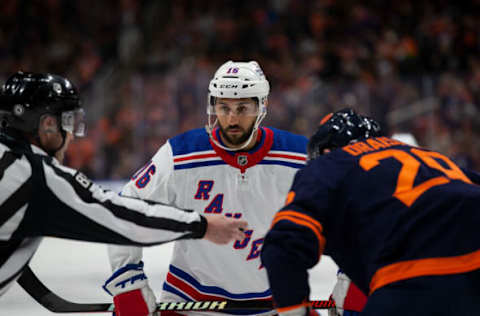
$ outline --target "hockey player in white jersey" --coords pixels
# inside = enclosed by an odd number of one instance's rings
[[[221,214],[247,220],[249,224],[244,239],[224,246],[213,245],[203,242],[176,241],[167,277],[163,284],[162,301],[242,300],[271,300],[271,295],[266,273],[259,259],[264,236],[268,229],[276,209],[283,205],[295,172],[306,163],[307,138],[284,131],[259,125],[267,113],[267,99],[269,92],[269,84],[257,62],[236,62],[228,61],[219,68],[210,82],[207,108],[208,124],[206,128],[192,130],[168,140],[145,166],[135,173],[123,190],[122,195],[138,197],[171,204],[181,208],[201,210],[203,214]],[[128,264],[142,266],[142,248],[122,247],[109,247],[109,255],[113,272]],[[144,300],[132,300],[124,304],[130,307],[124,311],[121,306],[116,306],[117,316],[145,315],[138,312],[148,305],[149,312],[153,310],[154,295],[146,283],[142,288]],[[274,311],[237,311],[230,314],[243,315],[272,314]],[[161,315],[179,315],[171,311]],[[201,313],[188,312],[183,314],[196,315]]]

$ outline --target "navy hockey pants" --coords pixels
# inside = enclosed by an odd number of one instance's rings
[[[450,316],[454,315],[469,316],[476,316],[480,315],[480,269],[469,273],[438,276],[432,276],[422,277],[396,282],[379,289],[369,296],[364,310],[361,315],[364,316],[403,316],[407,315],[432,316]]]

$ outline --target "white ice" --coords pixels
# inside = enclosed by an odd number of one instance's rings
[[[42,282],[56,294],[67,300],[79,303],[100,303],[111,302],[111,297],[102,290],[101,286],[111,273],[107,255],[106,245],[102,244],[89,243],[53,238],[45,238],[30,264],[33,270]],[[33,300],[18,284],[14,284],[7,293],[0,298],[0,316],[50,316],[54,315],[77,316],[82,315],[77,313],[56,314],[49,311]],[[172,243],[163,245],[145,248],[144,253],[145,271],[150,281],[150,285],[158,298],[167,272],[169,260],[172,253]],[[335,283],[337,267],[333,261],[327,256],[323,256],[319,264],[310,271],[311,300],[327,300],[331,291]],[[101,184],[119,193],[122,182],[114,183],[109,182]],[[322,316],[327,315],[326,311],[321,311]]]
[[[55,293],[68,300],[79,303],[103,302],[111,302],[111,298],[100,287],[110,275],[109,265],[105,245],[50,238],[45,238],[31,263],[32,269],[41,280]],[[4,296],[0,297],[0,316],[50,316],[55,315],[34,301],[19,285],[15,284]],[[145,269],[151,285],[155,293],[160,293],[163,280],[166,274],[172,250],[172,243],[153,247],[145,248],[144,253]],[[327,299],[335,282],[336,266],[329,257],[323,256],[319,264],[310,271],[311,299]],[[82,315],[68,313],[63,315]],[[326,311],[321,313],[326,316]]]

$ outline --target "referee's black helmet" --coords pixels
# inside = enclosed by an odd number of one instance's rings
[[[40,119],[45,113],[59,117],[59,125],[78,136],[83,136],[85,129],[85,125],[82,118],[78,120],[78,115],[79,111],[83,111],[78,91],[69,80],[59,75],[43,73],[17,72],[8,78],[0,91],[0,112],[2,119],[2,125],[24,132],[31,133],[36,133]],[[66,113],[71,115],[62,115]]]

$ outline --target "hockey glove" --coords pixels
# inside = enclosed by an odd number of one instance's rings
[[[336,304],[336,308],[329,309],[328,316],[356,316],[360,314],[364,307],[366,303],[367,298],[349,278],[340,269],[337,274],[337,282],[334,288],[331,296],[334,300]]]
[[[151,315],[156,308],[156,299],[154,294],[150,287],[149,287],[147,278],[143,271],[143,261],[138,264],[129,264],[117,270],[104,284],[103,289],[113,297],[115,308],[115,312],[116,316],[144,316]]]

